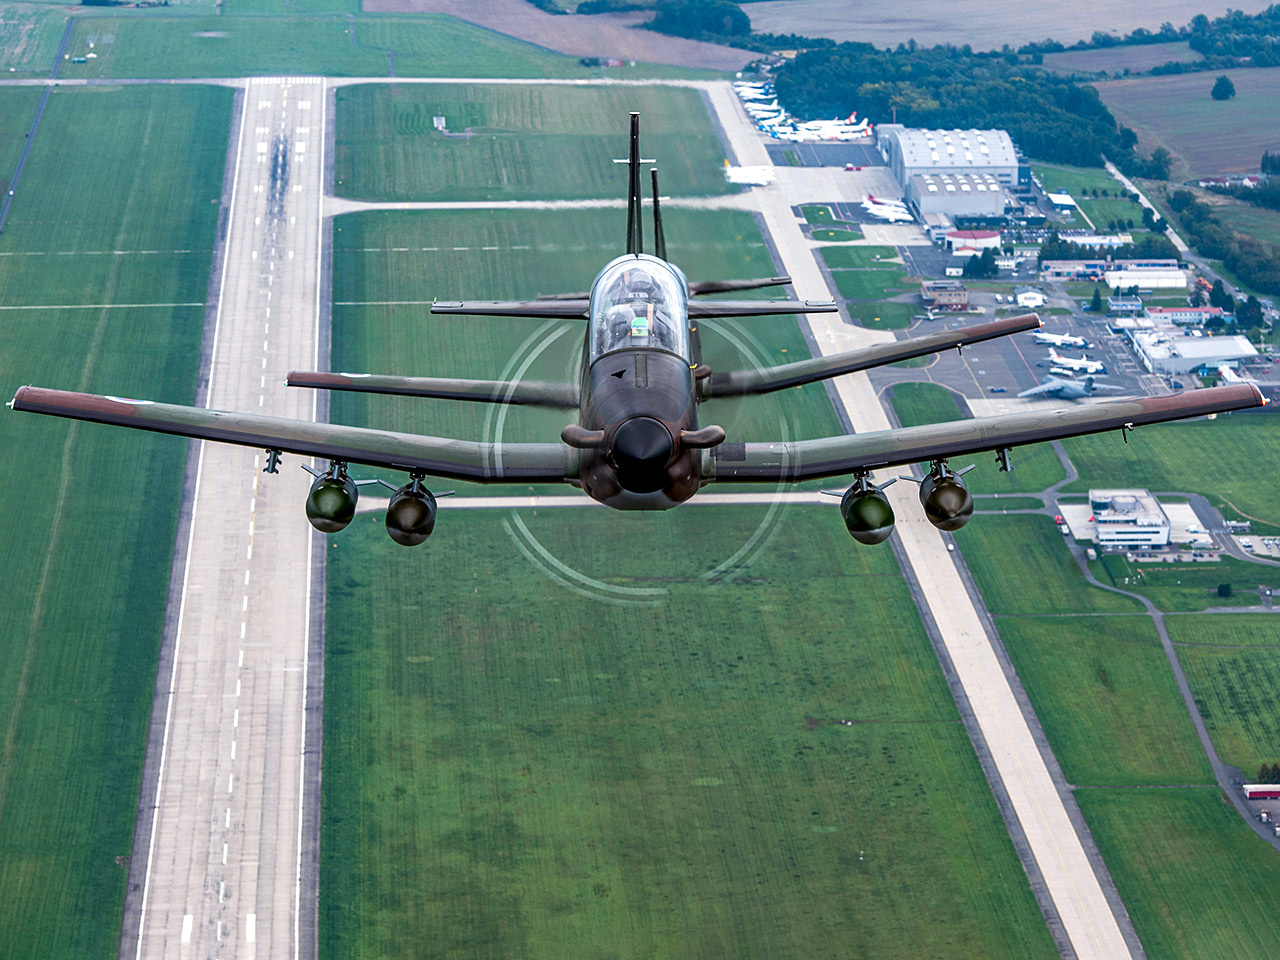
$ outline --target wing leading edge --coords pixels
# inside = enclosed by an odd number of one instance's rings
[[[765,393],[963,346],[981,342],[1023,331],[1041,328],[1042,324],[1037,314],[1027,314],[951,331],[886,343],[859,350],[840,353],[773,367],[712,373],[704,382],[703,398]]]
[[[385,468],[425,473],[436,477],[481,482],[511,482],[540,483],[561,482],[576,473],[576,452],[561,443],[515,443],[493,444],[245,414],[25,386],[18,390],[10,404],[12,409],[259,448]]]
[[[769,443],[725,443],[712,450],[714,477],[717,481],[796,481],[842,475],[881,468],[1010,448],[1027,444],[1257,407],[1267,403],[1258,389],[1252,384],[1238,384],[1158,397],[1105,401],[1090,405],[998,416],[812,440]]]

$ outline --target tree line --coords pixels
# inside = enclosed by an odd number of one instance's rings
[[[1169,206],[1175,213],[1185,233],[1201,255],[1213,259],[1221,259],[1225,267],[1248,286],[1261,292],[1275,294],[1280,293],[1280,260],[1276,248],[1253,238],[1231,231],[1215,216],[1211,207],[1186,190],[1177,190],[1168,196]]]

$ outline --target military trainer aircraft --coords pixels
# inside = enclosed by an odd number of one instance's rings
[[[284,452],[328,461],[311,486],[305,509],[312,526],[329,534],[343,529],[354,517],[358,491],[347,470],[354,463],[408,474],[389,502],[385,522],[391,538],[406,547],[424,542],[435,527],[436,498],[425,486],[428,477],[495,483],[569,483],[603,504],[622,510],[664,510],[686,502],[708,482],[781,482],[840,476],[852,477],[840,508],[849,533],[861,543],[880,543],[893,533],[894,512],[870,475],[876,469],[927,461],[930,468],[918,491],[928,520],[942,530],[960,529],[973,513],[972,497],[948,458],[995,450],[1002,471],[1010,469],[1010,448],[1035,442],[1260,406],[1264,401],[1254,384],[1236,384],[1170,395],[809,440],[777,441],[728,438],[721,426],[700,423],[702,405],[713,411],[718,398],[765,393],[1041,327],[1033,314],[761,369],[715,370],[702,361],[697,322],[701,318],[833,312],[832,302],[695,300],[696,295],[788,283],[789,278],[692,283],[667,259],[654,171],[655,256],[643,252],[638,114],[631,114],[626,252],[602,267],[589,292],[527,301],[436,303],[432,313],[578,319],[584,326],[581,373],[578,383],[473,380],[338,373],[290,373],[289,385],[577,410],[558,439],[535,443],[497,443],[441,438],[23,386],[9,404],[13,409],[262,448],[268,452],[265,472],[276,473]]]

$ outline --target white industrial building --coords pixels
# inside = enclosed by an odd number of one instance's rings
[[[1167,546],[1170,541],[1171,524],[1166,514],[1154,496],[1144,489],[1091,489],[1089,492],[1091,519],[1096,529],[1095,541],[1102,547]]]
[[[940,213],[953,217],[970,217],[992,219],[1003,217],[1005,209],[1004,188],[994,175],[987,173],[943,173],[939,174],[919,174],[911,177],[906,184],[907,199],[923,214]]]
[[[1160,268],[1135,269],[1124,268],[1107,270],[1103,275],[1105,283],[1114,288],[1118,286],[1124,291],[1134,287],[1141,291],[1149,291],[1159,289],[1185,289],[1189,286],[1186,273],[1178,268]]]
[[[991,230],[952,230],[945,235],[946,246],[954,251],[965,247],[980,251],[990,248],[999,251],[1001,242],[1001,235],[999,231]]]
[[[877,127],[877,145],[898,181],[905,189],[913,177],[920,175],[938,176],[942,174],[989,175],[1002,186],[1011,187],[1017,183],[1019,163],[1016,150],[1007,132],[1003,130],[942,130],[910,129],[900,124],[882,124]]]
[[[1022,307],[1033,308],[1044,306],[1047,300],[1043,292],[1031,287],[1017,287],[1015,290],[1015,299],[1017,304]]]
[[[1198,336],[1199,330],[1189,331],[1165,327],[1144,331],[1136,329],[1130,333],[1137,354],[1149,372],[1163,376],[1175,376],[1187,374],[1200,370],[1213,371],[1224,364],[1234,367],[1242,360],[1257,357],[1257,351],[1246,337],[1237,335],[1212,337]]]

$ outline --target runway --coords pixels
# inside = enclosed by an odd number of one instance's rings
[[[200,454],[169,690],[155,704],[165,717],[158,775],[154,813],[143,863],[135,856],[121,955],[142,958],[285,958],[313,952],[314,890],[303,892],[304,855],[314,857],[314,837],[303,836],[303,765],[309,646],[312,640],[312,531],[301,515],[310,479],[291,457],[276,477],[261,473],[263,453],[209,442]],[[316,365],[320,293],[326,84],[320,77],[241,81],[230,200],[206,405],[314,420],[316,395],[284,388],[281,382],[287,370]]]
[[[942,535],[925,520],[910,484],[900,484],[886,491],[898,518],[897,530],[906,556],[937,626],[1066,934],[1079,960],[1111,960],[1133,956],[1016,700]],[[848,200],[839,177],[829,177],[830,194],[810,197],[787,192],[783,182],[753,191],[786,272],[793,276],[796,295],[804,300],[829,297],[811,249],[803,237],[791,206],[806,202]],[[709,89],[711,104],[742,166],[768,162],[765,148],[727,82]],[[891,424],[865,372],[832,380],[843,408],[858,433],[887,429]],[[807,319],[822,354],[864,346],[894,338],[890,334],[847,325],[838,315],[813,315]]]
[[[309,480],[292,457],[279,476],[262,475],[262,454],[208,443],[200,454],[171,680],[156,708],[165,716],[155,811],[144,858],[135,857],[126,916],[138,921],[124,931],[122,956],[239,958],[312,956],[314,949],[314,877],[302,868],[314,852],[318,797],[303,790],[307,726],[308,655],[322,639],[311,616],[323,600],[310,595],[313,535],[301,514]],[[321,297],[324,292],[323,216],[336,208],[324,196],[326,91],[341,81],[277,77],[238,82],[243,100],[236,140],[232,190],[207,403],[211,407],[313,419],[317,395],[280,386],[285,371],[319,367]],[[922,518],[913,490],[890,489],[904,549],[939,628],[1071,944],[1080,960],[1132,956],[943,540]],[[788,191],[808,180],[749,192],[802,299],[828,297],[819,267],[791,209],[792,200],[861,200],[861,196],[797,197]],[[676,83],[705,89],[742,164],[766,163],[765,150],[728,84]],[[865,374],[835,380],[840,402],[858,432],[889,428],[888,420]],[[816,316],[809,324],[823,354],[894,339],[891,335]],[[838,175],[822,172],[824,188],[848,192]],[[808,493],[794,496],[803,503],[827,500]],[[445,499],[441,508],[481,505]]]

